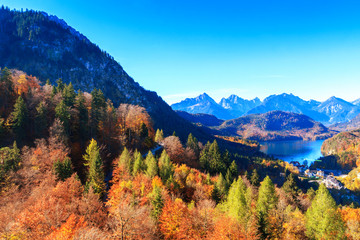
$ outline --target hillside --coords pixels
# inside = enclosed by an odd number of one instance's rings
[[[335,156],[337,160],[337,164],[343,168],[350,170],[356,167],[358,163],[360,155],[360,130],[352,130],[354,131],[342,132],[329,139],[325,140],[322,146],[321,151],[324,156]]]
[[[72,82],[75,89],[90,92],[95,88],[101,89],[106,97],[112,100],[116,107],[121,103],[128,103],[145,107],[154,121],[154,127],[162,129],[169,135],[175,130],[180,137],[185,140],[190,131],[201,139],[208,139],[208,135],[178,116],[155,92],[148,91],[143,88],[128,75],[119,63],[80,33],[55,16],[51,16],[43,12],[28,11],[22,12],[1,8],[0,13],[0,67],[16,68],[36,77],[43,83],[48,79],[54,84],[59,77],[65,83]]]
[[[330,128],[337,131],[349,131],[353,130],[360,129],[360,114],[357,115],[357,116],[353,118],[349,121],[347,122],[334,124],[329,127]]]
[[[208,127],[212,127],[221,125],[224,121],[219,119],[213,115],[201,113],[193,114],[183,111],[176,111],[177,114],[190,122],[202,125]]]
[[[263,114],[253,114],[235,119],[226,121],[215,129],[222,132],[225,135],[231,135],[253,140],[264,141],[291,140],[298,140],[300,139],[307,140],[326,139],[334,134],[323,125],[302,114],[291,113],[279,111],[273,111]]]

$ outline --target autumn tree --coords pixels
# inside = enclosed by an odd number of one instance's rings
[[[103,170],[103,164],[102,160],[100,156],[100,151],[96,141],[93,138],[86,150],[86,154],[83,157],[85,161],[85,166],[89,167],[88,168],[88,173],[86,185],[86,189],[88,189],[92,187],[95,193],[100,195],[100,196],[104,193],[105,189],[105,184],[104,180],[105,178]]]
[[[164,183],[166,183],[172,176],[173,178],[174,171],[174,167],[166,151],[164,150],[161,155],[159,159],[159,174]]]
[[[256,206],[257,214],[258,212],[259,224],[259,228],[261,236],[265,239],[267,237],[271,235],[271,230],[269,222],[269,217],[270,211],[275,209],[278,201],[277,196],[275,191],[275,187],[273,183],[269,177],[267,176],[261,184],[259,190],[258,198]]]
[[[316,195],[310,207],[306,213],[306,235],[312,239],[343,239],[345,238],[344,234],[345,230],[343,221],[342,221],[340,213],[338,212],[336,204],[334,200],[327,189],[324,184],[321,184],[319,188],[316,192]]]
[[[175,136],[170,136],[166,138],[163,140],[164,148],[172,161],[179,163],[184,161],[184,148],[179,138]]]
[[[163,130],[161,129],[162,130],[157,129],[155,136],[155,142],[159,143],[163,141],[164,137]]]

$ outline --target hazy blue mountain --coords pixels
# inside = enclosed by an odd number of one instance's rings
[[[224,119],[229,119],[233,118],[233,117],[227,109],[225,109],[217,103],[208,94],[204,93],[195,98],[187,98],[184,100],[178,103],[172,104],[171,107],[175,110],[185,111],[186,112],[195,114],[196,113],[201,113],[210,114],[216,116],[217,118]]]
[[[264,101],[258,106],[254,108],[247,112],[247,114],[264,113],[277,110],[289,112],[304,114],[308,116],[317,121],[325,123],[330,119],[326,114],[320,113],[313,109],[321,103],[314,100],[306,101],[292,94],[283,93],[278,95],[272,95],[264,99]]]
[[[257,106],[261,104],[260,98],[256,98],[252,100],[247,100],[237,96],[238,95],[232,95],[227,98],[222,98],[220,102],[219,103],[223,108],[228,110],[230,111],[232,116],[235,118],[242,116],[250,110]]]
[[[201,113],[193,114],[183,111],[176,111],[177,114],[183,118],[189,121],[197,124],[201,124],[203,126],[212,127],[221,125],[224,121],[225,120],[218,119],[216,116],[208,114]]]
[[[360,106],[360,98],[356,100],[351,103],[358,106]]]
[[[348,102],[344,100],[333,96],[327,100],[316,107],[315,109],[320,113],[326,114],[329,118],[329,123],[331,124],[336,123],[345,122],[349,121],[355,117],[360,113],[360,107]]]

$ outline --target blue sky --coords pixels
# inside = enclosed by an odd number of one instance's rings
[[[171,103],[206,92],[216,100],[234,94],[244,98],[265,97],[271,94],[292,93],[306,99],[314,99],[322,101],[334,95],[350,101],[360,98],[360,1],[306,0],[265,1],[255,0],[220,1],[186,0],[179,1],[113,0],[102,1],[56,0],[4,0],[0,3],[11,8],[41,10],[58,16],[114,57],[134,79],[147,89],[155,91],[169,103]]]

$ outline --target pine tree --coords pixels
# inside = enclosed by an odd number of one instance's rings
[[[218,179],[216,183],[216,187],[219,193],[219,198],[220,200],[224,198],[226,196],[227,192],[227,183],[222,174],[223,173],[220,173]]]
[[[238,180],[233,182],[229,190],[229,193],[226,201],[224,204],[224,206],[229,216],[236,218],[241,224],[245,225],[249,219],[249,218],[251,214],[250,210],[251,204],[251,190],[246,188],[246,186],[243,181],[239,176]]]
[[[155,142],[159,143],[164,139],[163,130],[161,130],[157,129],[155,136]]]
[[[132,174],[133,172],[133,176],[135,176],[139,173],[143,171],[144,171],[145,167],[146,167],[142,156],[140,152],[136,151],[135,150],[134,156],[134,160],[133,169]]]
[[[294,204],[298,202],[297,198],[298,196],[298,187],[295,180],[294,176],[292,173],[288,175],[287,179],[283,185],[282,188],[286,194],[286,195],[291,202],[292,203]]]
[[[60,77],[57,81],[56,79],[57,87],[55,89],[55,94],[58,93],[62,93],[65,86],[61,78]]]
[[[75,107],[78,111],[78,121],[76,124],[75,128],[77,129],[80,141],[81,139],[86,140],[88,137],[88,111],[85,105],[85,98],[82,92],[81,93],[80,89],[75,100]]]
[[[275,190],[275,187],[271,179],[267,176],[261,184],[259,190],[258,200],[256,205],[256,209],[258,214],[259,219],[259,223],[260,229],[259,229],[263,239],[265,239],[271,234],[271,230],[269,224],[269,219],[268,219],[270,211],[275,209],[278,201]]]
[[[12,80],[12,74],[10,70],[6,67],[2,69],[0,79],[0,93],[1,91],[0,98],[0,109],[8,109],[12,103],[14,96],[14,88]]]
[[[146,172],[145,172],[148,177],[152,179],[154,177],[158,174],[158,167],[157,162],[151,151],[150,150],[146,157],[145,161],[146,167]]]
[[[165,150],[164,150],[161,155],[159,161],[159,174],[164,183],[166,183],[169,178],[173,177],[174,171],[174,167],[170,159]]]
[[[106,105],[105,99],[103,94],[102,91],[95,88],[91,93],[92,97],[91,106],[90,117],[90,124],[91,136],[97,136],[98,133],[99,123],[102,119],[103,118]]]
[[[54,163],[54,170],[57,177],[59,179],[62,181],[64,181],[72,175],[73,173],[71,159],[67,157],[62,161],[59,160]]]
[[[35,128],[36,136],[39,137],[44,137],[46,131],[48,127],[47,126],[47,110],[45,105],[44,102],[40,102],[36,108],[35,124]]]
[[[88,175],[86,185],[86,189],[92,188],[96,194],[103,195],[105,191],[105,184],[104,180],[105,178],[103,170],[103,164],[102,160],[100,156],[100,150],[96,142],[93,138],[86,150],[86,154],[83,157],[86,162],[85,164],[88,168]]]
[[[71,82],[70,81],[69,85],[65,85],[63,89],[62,94],[64,101],[64,102],[67,106],[71,107],[73,106],[75,102],[75,98],[76,96],[75,91]]]
[[[14,111],[12,112],[10,117],[12,122],[12,127],[16,136],[16,138],[20,141],[24,140],[26,136],[27,128],[27,124],[29,120],[28,114],[28,110],[24,100],[21,96],[19,96],[14,106]]]
[[[130,174],[132,171],[132,164],[133,164],[131,155],[130,154],[126,147],[125,147],[120,156],[119,161],[119,165],[121,165],[125,166],[125,167]]]
[[[310,207],[306,213],[306,233],[309,238],[314,239],[346,239],[344,232],[345,232],[345,227],[340,214],[337,210],[336,204],[334,200],[327,189],[324,184],[321,184],[319,188],[316,192],[316,195]]]
[[[226,167],[222,159],[219,147],[216,140],[214,140],[214,142],[210,145],[209,152],[209,172],[213,174],[222,172],[223,173],[225,172],[226,168]]]
[[[200,154],[200,165],[203,170],[208,171],[209,171],[209,161],[210,155],[209,151],[210,149],[211,143],[208,141],[205,145],[203,149]]]
[[[188,136],[187,142],[186,145],[187,147],[193,150],[197,158],[198,158],[200,153],[200,149],[199,147],[197,138],[192,135],[192,134],[191,132]]]
[[[257,186],[259,186],[260,182],[260,177],[256,169],[254,169],[252,173],[250,181],[252,184],[252,185]]]
[[[238,169],[237,165],[235,161],[232,161],[232,162],[229,167],[228,169],[231,175],[231,180],[230,185],[234,179],[238,177],[239,173],[238,174]]]
[[[65,104],[64,100],[61,100],[59,104],[56,106],[55,111],[55,115],[62,123],[64,127],[66,133],[69,135],[70,131],[70,117],[71,119],[70,111],[69,107]]]
[[[155,219],[157,220],[161,214],[164,206],[164,200],[162,195],[161,188],[156,185],[155,185],[151,194],[150,195],[150,200],[152,208],[151,212],[151,216]]]

